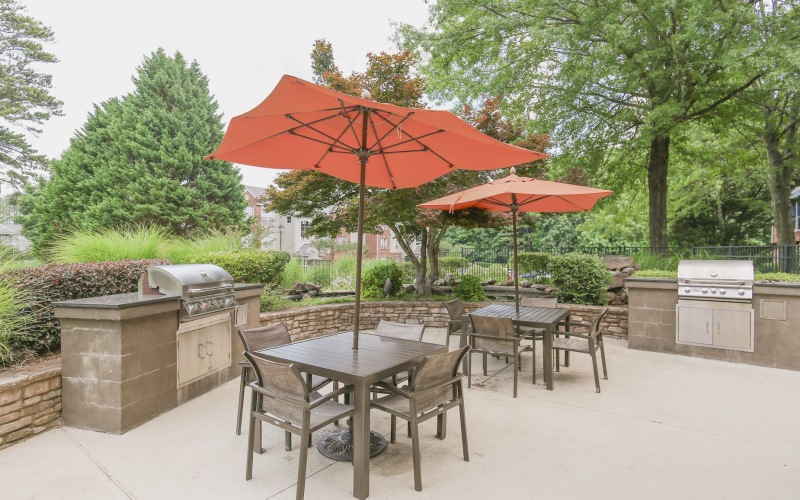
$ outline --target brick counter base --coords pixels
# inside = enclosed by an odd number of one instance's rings
[[[277,312],[261,313],[260,324],[264,326],[281,321],[285,323],[294,341],[351,329],[353,322],[353,304],[333,304]],[[361,302],[360,329],[374,329],[381,319],[397,322],[424,324],[428,327],[446,327],[449,317],[442,302],[365,302]],[[627,338],[627,307],[609,307],[609,312],[600,327],[607,333],[618,337]],[[603,308],[599,306],[568,305],[571,311],[571,322],[591,322]],[[467,303],[467,311],[482,307],[491,303]]]
[[[0,450],[20,440],[60,425],[61,409],[61,362],[23,373],[10,372],[0,375]]]

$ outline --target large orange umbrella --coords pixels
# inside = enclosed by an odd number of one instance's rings
[[[450,212],[470,208],[478,208],[487,210],[512,213],[513,250],[514,254],[515,301],[517,313],[519,309],[519,293],[517,243],[517,212],[568,212],[589,211],[599,199],[613,193],[611,191],[581,186],[517,176],[513,167],[509,176],[491,181],[491,182],[418,205],[420,208],[446,210]]]
[[[269,168],[314,170],[360,184],[354,325],[354,349],[358,349],[362,248],[365,186],[395,189],[418,186],[456,169],[480,170],[501,168],[537,160],[546,155],[499,142],[478,131],[451,113],[444,111],[400,107],[346,95],[285,74],[267,99],[252,110],[233,118],[219,148],[205,158]]]

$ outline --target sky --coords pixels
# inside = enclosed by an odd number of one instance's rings
[[[120,97],[133,91],[132,77],[145,57],[162,46],[171,56],[178,50],[188,60],[196,60],[209,80],[210,92],[215,96],[226,127],[231,118],[252,108],[265,98],[284,73],[311,81],[310,54],[315,40],[323,38],[331,43],[336,63],[345,74],[366,69],[366,53],[392,52],[394,48],[390,38],[394,31],[392,21],[420,26],[426,21],[428,5],[422,0],[138,0],[18,0],[28,14],[54,31],[55,42],[45,47],[59,59],[58,63],[41,66],[41,70],[54,76],[52,94],[63,102],[63,116],[53,117],[42,126],[43,133],[30,139],[33,147],[50,158],[57,158],[68,147],[70,139],[83,125],[94,105],[113,97]],[[280,171],[240,165],[244,185],[265,187]]]

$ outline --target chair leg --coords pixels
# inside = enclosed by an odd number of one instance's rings
[[[391,427],[390,436],[390,443],[394,444],[396,441],[396,417],[395,415],[391,415],[390,420]]]
[[[260,418],[256,423],[255,432],[254,430],[255,440],[255,453],[262,454],[265,450],[262,446],[262,424]],[[253,411],[257,408],[262,408],[262,399],[261,395],[256,394],[255,391],[251,391],[256,400],[255,405],[252,405]]]
[[[415,491],[422,491],[421,473],[420,454],[419,433],[418,423],[416,419],[416,412],[412,409],[411,431],[412,447],[412,453],[414,473]]]
[[[460,421],[461,425],[462,443],[463,453],[465,461],[469,462],[469,455],[467,434],[465,414],[465,404],[463,394],[463,388],[459,381],[459,392],[461,397],[461,401],[459,407]]]
[[[513,397],[516,398],[517,396],[517,389],[518,375],[519,371],[515,369],[516,370],[513,370],[514,374],[513,389]],[[519,353],[518,353],[514,356],[519,360]]]
[[[306,477],[307,463],[308,449],[311,444],[310,442],[311,434],[307,432],[301,432],[301,440],[299,454],[298,474],[297,479],[297,487],[296,500],[303,500],[304,498],[305,481]],[[306,415],[303,429],[308,429],[310,426],[310,417]]]
[[[287,431],[285,431],[285,450],[288,451],[292,451],[292,436],[291,432]]]
[[[248,450],[247,454],[246,471],[246,480],[250,480],[252,476],[253,457],[255,441],[256,419],[254,416],[254,412],[256,408],[256,393],[254,392],[252,396],[251,407],[249,414]]]
[[[595,381],[596,388],[596,392],[599,393],[601,392],[600,387],[598,370],[597,365],[596,353],[594,347],[590,345],[590,353],[592,360],[594,377]]]
[[[533,361],[532,365],[533,375],[532,377],[534,386],[536,383],[536,340],[535,335],[532,339],[532,351]]]
[[[446,431],[447,413],[448,412],[444,411],[437,416],[437,430],[436,437],[441,440],[444,440],[446,437]]]
[[[600,343],[600,349],[602,365],[603,371],[604,379],[608,379],[607,373],[606,362],[604,351],[604,343],[601,338]]]
[[[483,372],[484,376],[487,376],[487,354],[484,353],[483,356]]]
[[[249,378],[249,367],[243,365],[241,372],[240,387],[237,414],[236,435],[240,435],[241,433],[242,415],[243,411],[244,397],[245,387]]]
[[[468,361],[467,366],[468,364],[467,374],[468,384],[468,388],[471,388],[471,357],[472,353],[471,352],[466,355]]]

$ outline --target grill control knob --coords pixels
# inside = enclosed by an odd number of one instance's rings
[[[685,287],[684,290],[685,293],[690,293],[691,291],[692,290],[688,287]]]
[[[717,289],[716,288],[712,288],[711,291],[712,294],[716,294],[717,293]]]
[[[704,288],[700,291],[704,294],[708,293],[708,289]]]
[[[722,289],[719,291],[720,295],[724,295],[726,294],[726,290],[724,289]]]
[[[741,296],[745,295],[745,291],[743,289],[739,289],[738,292],[739,295]]]

